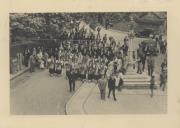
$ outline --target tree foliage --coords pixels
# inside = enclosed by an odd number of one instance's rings
[[[64,30],[67,30],[73,27],[71,26],[74,26],[73,18],[73,17],[70,16],[70,14],[58,13],[28,13],[30,14],[22,13],[11,13],[10,16],[10,34],[11,42],[13,42],[31,39],[45,39],[60,38]]]
[[[62,36],[64,31],[70,31],[77,26],[80,20],[84,20],[85,22],[90,24],[90,27],[94,29],[99,25],[106,25],[104,24],[107,19],[113,24],[115,24],[119,23],[132,25],[131,20],[132,15],[135,21],[136,20],[140,17],[146,14],[146,12],[110,12],[102,13],[104,12],[98,13],[91,12],[89,13],[11,13],[10,16],[10,35],[11,43],[30,39],[58,39],[56,38],[61,39]],[[136,26],[136,23],[135,25],[132,26]],[[165,15],[167,14],[162,14]]]

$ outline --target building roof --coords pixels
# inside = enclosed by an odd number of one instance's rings
[[[162,24],[162,23],[166,18],[166,12],[144,12],[146,13],[142,13],[137,19],[136,22],[140,23],[151,24],[158,25]]]
[[[165,12],[144,12],[146,13],[142,13],[139,17],[140,18],[144,18],[149,19],[147,18],[152,19],[150,18],[157,19],[166,19],[167,15],[167,13]]]
[[[166,19],[167,17],[167,13],[165,12],[153,12],[154,14],[155,15],[161,19]]]

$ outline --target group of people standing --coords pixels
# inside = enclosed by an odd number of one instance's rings
[[[167,49],[166,51],[167,44],[166,40],[164,40],[162,39],[162,35],[158,36],[156,35],[152,41],[153,42],[144,43],[146,42],[141,42],[139,45],[138,50],[137,48],[138,68],[137,73],[142,74],[143,71],[144,73],[145,66],[147,62],[148,75],[150,76],[154,73],[155,63],[155,59],[158,54],[165,54],[165,58],[166,56],[167,58],[166,54],[167,55],[166,53]]]
[[[108,93],[108,98],[110,98],[111,91],[113,93],[113,97],[116,102],[117,99],[115,94],[115,90],[118,89],[118,91],[122,91],[121,90],[123,83],[123,77],[122,73],[117,74],[119,73],[115,74],[112,74],[108,80],[105,76],[101,77],[98,81],[98,85],[100,92],[100,96],[102,100],[105,100],[106,90],[106,86],[108,85],[109,92]]]
[[[144,47],[142,43],[140,43],[138,48],[137,51],[137,58],[138,58],[137,60],[138,64],[137,73],[142,74],[142,72],[146,71],[145,70],[145,65],[147,61],[147,63],[148,75],[151,76],[153,75],[155,66],[155,61],[154,52],[150,46],[146,46]]]
[[[60,76],[65,69],[66,76],[69,82],[70,92],[75,90],[75,82],[78,78],[83,81],[94,81],[97,83],[99,79],[103,78],[111,78],[112,75],[121,74],[125,73],[127,64],[128,46],[127,41],[128,43],[127,37],[125,38],[122,46],[118,41],[118,44],[112,36],[108,38],[106,33],[101,41],[100,34],[100,28],[98,28],[98,33],[96,37],[94,33],[89,33],[89,36],[85,37],[83,33],[87,31],[83,30],[79,30],[75,29],[75,33],[71,31],[70,34],[64,33],[64,39],[60,42],[58,47],[47,48],[42,46],[40,47],[35,47],[32,49],[26,51],[29,57],[30,72],[34,72],[36,67],[43,70],[48,67],[50,76]]]
[[[42,70],[43,70],[43,69],[48,67],[48,62],[49,56],[46,50],[45,51],[43,47],[36,47],[38,48],[33,48],[31,54],[29,58],[29,63],[30,71],[31,73],[35,71],[35,67],[37,67]]]
[[[162,54],[160,59],[164,58],[163,62],[161,63],[160,78],[160,89],[161,87],[163,91],[165,90],[167,81],[167,49],[167,44],[166,40],[163,40],[162,35],[158,36],[159,35],[155,35],[154,38],[154,44],[149,45],[151,44],[150,43],[145,45],[144,42],[141,42],[137,50],[138,66],[137,73],[141,74],[145,71],[144,70],[147,62],[147,68],[148,74],[151,78],[150,82],[151,96],[153,96],[153,91],[155,83],[155,74],[154,76],[155,68],[155,60],[159,54]],[[163,54],[164,56],[164,57],[162,56]]]
[[[57,69],[56,65],[60,65],[60,72],[61,74],[63,68],[64,70],[65,68],[66,76],[69,80],[70,92],[74,90],[75,90],[75,82],[78,78],[79,79],[83,81],[89,81],[89,82],[93,81],[97,83],[101,78],[111,78],[112,75],[116,75],[119,79],[119,74],[121,74],[125,73],[127,64],[127,50],[123,50],[128,48],[126,40],[125,41],[123,46],[119,47],[117,46],[115,42],[112,42],[112,40],[110,37],[110,43],[109,47],[105,47],[106,41],[109,40],[105,37],[108,35],[104,35],[104,39],[103,40],[99,42],[95,40],[90,43],[91,42],[84,42],[86,45],[86,43],[90,46],[86,47],[80,43],[75,45],[73,41],[69,43],[70,47],[66,45],[61,44],[59,48],[56,50],[55,55],[51,55],[51,56],[48,62],[49,64],[49,72],[51,76],[56,73]],[[119,89],[120,90],[118,82],[116,82],[116,85]],[[119,50],[114,50],[115,46]],[[101,42],[102,46],[100,47],[99,45]],[[91,43],[95,43],[92,46]],[[112,43],[115,43],[113,47]],[[95,47],[93,46],[96,45]]]
[[[117,100],[115,95],[115,91],[116,87],[120,92],[123,84],[123,76],[126,72],[127,67],[128,63],[128,41],[129,41],[128,37],[125,37],[123,42],[116,42],[113,37],[109,37],[105,34],[101,40],[100,33],[101,29],[99,28],[97,29],[98,33],[96,37],[92,32],[87,36],[86,32],[84,28],[79,30],[75,28],[75,32],[71,31],[69,34],[67,33],[64,34],[64,40],[62,40],[58,47],[51,48],[48,50],[42,47],[38,48],[34,48],[30,57],[30,72],[34,71],[35,64],[39,64],[38,65],[40,69],[49,68],[49,72],[50,76],[61,76],[63,70],[65,70],[66,76],[69,82],[69,92],[75,91],[76,81],[78,79],[85,81],[93,81],[97,83],[101,93],[101,98],[105,100],[106,85],[108,84],[109,91],[108,98],[110,97],[111,92],[113,92],[113,96],[114,100]],[[154,58],[150,47],[144,47],[140,43],[137,52],[137,60],[138,66],[137,73],[142,73],[145,68],[145,63],[147,60],[148,68],[148,75],[153,77],[154,67]],[[165,82],[161,82],[162,87],[163,86]],[[162,79],[166,78],[162,74]],[[153,84],[153,80],[151,83]]]

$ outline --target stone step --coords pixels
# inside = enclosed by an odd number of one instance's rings
[[[137,75],[137,73],[135,72],[127,72],[126,75]]]
[[[130,82],[126,81],[128,82],[124,82],[124,84],[122,88],[129,89],[149,89],[150,87],[150,82],[132,82],[128,81]],[[158,83],[155,83],[155,90],[158,86]]]
[[[135,81],[137,82],[133,81],[124,81],[124,85],[150,85],[150,82],[146,81]]]
[[[132,78],[128,77],[123,77],[124,80],[150,80],[150,78],[148,78],[146,77],[147,78],[143,77],[144,78],[136,77],[130,77]]]
[[[141,75],[138,74],[134,75],[124,75],[123,78],[126,79],[150,79],[150,77],[146,75]]]
[[[123,79],[125,83],[126,82],[136,82],[134,83],[139,82],[150,82],[150,79]]]
[[[150,82],[134,82],[130,81],[126,81],[125,80],[124,85],[150,85]],[[158,83],[155,83],[156,86]]]
[[[125,85],[121,88],[124,89],[150,89],[150,86],[148,85],[137,85],[131,86]],[[159,86],[154,86],[154,89],[157,89],[158,87]]]

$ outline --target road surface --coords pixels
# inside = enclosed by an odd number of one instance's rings
[[[11,81],[10,84],[11,84],[10,95],[10,110],[11,114],[20,115],[48,115],[65,114],[65,105],[70,98],[70,97],[74,94],[69,92],[69,87],[66,79],[64,75],[60,77],[50,77],[47,69],[42,71],[38,70],[34,73],[30,73],[28,72]],[[80,87],[81,83],[82,82],[77,82],[76,90]]]
[[[167,92],[164,92],[160,90],[154,90],[154,95],[155,96],[151,97],[150,96],[151,93],[149,89],[141,90],[131,90],[123,89],[121,92],[117,91],[116,90],[116,95],[117,101],[115,101],[114,102],[112,94],[111,96],[108,100],[107,96],[108,94],[108,89],[106,89],[106,100],[104,101],[100,99],[100,95],[98,87],[96,86],[93,91],[92,90],[87,99],[83,104],[85,105],[83,106],[86,113],[87,114],[166,114],[167,112]]]

